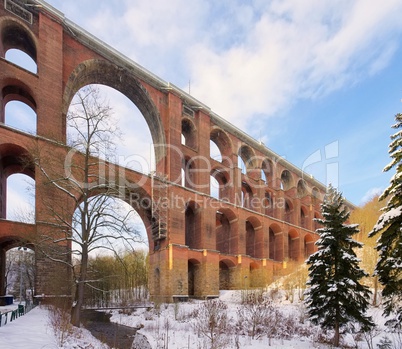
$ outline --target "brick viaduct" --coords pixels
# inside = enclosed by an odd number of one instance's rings
[[[41,223],[48,218],[40,206],[41,198],[50,195],[38,187],[36,191],[36,224],[27,224],[6,220],[7,176],[21,172],[38,182],[40,175],[32,168],[23,166],[23,158],[30,158],[29,143],[38,138],[50,148],[66,142],[66,115],[72,98],[80,88],[89,84],[102,84],[112,87],[126,96],[138,107],[147,123],[154,143],[156,165],[155,174],[147,175],[123,169],[127,183],[143,183],[135,193],[137,201],[152,200],[152,207],[135,207],[144,222],[148,235],[150,258],[149,285],[151,296],[170,301],[176,298],[217,296],[220,290],[262,286],[273,280],[290,261],[302,262],[313,251],[316,239],[314,217],[319,216],[320,206],[325,190],[324,186],[291,164],[214,113],[205,105],[173,85],[165,82],[74,24],[61,13],[43,1],[37,1],[38,6],[27,7],[20,1],[5,0],[0,9],[0,258],[1,271],[0,292],[4,292],[4,280],[6,251],[23,243],[29,244],[28,235],[41,233]],[[25,103],[35,111],[37,118],[37,130],[35,135],[22,132],[8,125],[4,106],[13,99]],[[37,258],[36,294],[50,294],[51,270],[57,268],[48,261]],[[17,49],[26,53],[36,62],[37,72],[33,73],[5,59],[8,49]],[[221,154],[219,158],[210,158],[210,146],[214,142]],[[219,184],[219,190],[211,195],[211,178]],[[162,200],[167,200],[167,205],[156,205]]]

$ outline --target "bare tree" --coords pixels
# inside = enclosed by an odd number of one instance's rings
[[[68,136],[68,147],[60,145],[60,149],[49,151],[38,143],[36,147],[34,162],[41,176],[41,183],[47,194],[42,204],[49,215],[40,234],[40,239],[36,241],[45,257],[64,264],[71,268],[75,286],[71,316],[71,323],[79,328],[84,298],[85,286],[91,282],[88,278],[88,264],[90,254],[99,249],[113,251],[124,248],[133,248],[133,243],[140,241],[140,235],[132,224],[133,210],[123,209],[121,199],[125,199],[125,185],[118,167],[108,162],[114,154],[115,148],[114,141],[119,134],[118,129],[112,118],[112,110],[101,97],[98,89],[92,86],[88,86],[77,93],[67,115],[67,125],[70,132]]]
[[[230,321],[227,314],[227,305],[219,299],[215,300],[208,300],[200,305],[194,326],[198,334],[204,336],[207,340],[209,344],[209,348],[214,349],[224,348],[228,345],[229,339],[227,335],[230,330]]]

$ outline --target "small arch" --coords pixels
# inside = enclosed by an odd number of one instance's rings
[[[0,239],[0,262],[3,267],[5,267],[4,274],[0,275],[0,295],[14,294],[14,299],[19,299],[20,302],[24,301],[27,305],[32,304],[35,290],[34,288],[36,280],[35,256],[35,246],[28,241],[18,236],[8,236]]]
[[[37,134],[37,116],[35,111],[26,104],[15,100],[7,103],[5,108],[4,119],[6,125],[24,132],[35,135]]]
[[[228,290],[233,289],[233,269],[236,265],[230,260],[226,259],[219,261],[219,290]]]
[[[302,198],[307,195],[307,187],[306,182],[302,179],[300,179],[297,184],[297,194],[298,198]]]
[[[35,224],[35,180],[24,174],[18,173],[13,173],[7,179],[7,191],[6,195],[7,199],[6,206],[7,207],[6,214],[6,220],[31,224]]]
[[[6,52],[5,59],[8,61],[15,64],[24,69],[34,74],[37,74],[37,65],[36,63],[29,55],[22,51],[18,49],[10,49]]]
[[[228,189],[229,179],[228,180],[229,174],[224,170],[219,168],[215,168],[211,170],[210,179],[210,195],[215,198],[220,199],[226,198]]]
[[[314,204],[318,203],[320,199],[320,193],[317,187],[313,187],[312,190],[311,197],[312,195],[312,200]]]
[[[193,122],[193,121],[190,120],[186,118],[183,118],[182,121],[181,129],[182,139],[182,144],[193,149],[197,149],[197,137],[196,128]]]
[[[274,181],[274,167],[273,162],[269,159],[264,159],[263,163],[262,161],[262,166],[261,170],[264,175],[266,185],[268,186],[272,186]]]
[[[252,204],[253,193],[251,187],[247,182],[243,181],[241,187],[241,206],[245,208],[253,209]]]
[[[285,169],[285,170],[282,171],[281,176],[281,190],[282,188],[285,192],[286,191],[293,187],[293,179],[291,174],[290,171]]]
[[[182,186],[188,188],[193,189],[196,187],[195,168],[195,164],[194,162],[191,158],[187,157],[183,159],[182,163],[181,176],[182,174],[181,183]]]
[[[263,204],[264,205],[263,207],[266,215],[273,217],[274,215],[274,204],[272,194],[270,191],[266,191],[265,194]]]
[[[305,206],[301,206],[300,211],[300,226],[307,229],[308,227],[308,210]]]
[[[293,224],[294,222],[294,208],[292,203],[289,199],[285,199],[285,207],[284,220],[289,223]]]
[[[197,291],[200,287],[201,283],[200,276],[200,268],[201,264],[199,260],[193,259],[189,259],[188,262],[188,296],[197,296],[199,292]]]
[[[5,57],[6,52],[11,49],[17,49],[25,53],[37,64],[37,46],[35,36],[31,32],[29,28],[24,24],[13,18],[7,17],[2,19],[0,23],[0,27],[2,46],[3,48],[2,57]]]
[[[251,170],[255,168],[255,156],[254,152],[251,147],[247,146],[248,145],[244,145],[239,148],[238,153],[238,165],[241,170],[242,174],[247,174],[249,170]]]
[[[232,153],[232,147],[233,149],[232,143],[229,137],[226,132],[219,128],[215,127],[211,129],[210,138],[210,144],[216,145],[211,147],[210,148],[210,157],[225,164],[225,165],[230,166],[231,164],[230,158]],[[216,147],[219,151],[219,155],[215,154],[216,152]]]
[[[320,229],[323,226],[316,220],[319,219],[321,218],[320,213],[316,212],[314,214],[314,230]]]
[[[0,218],[6,218],[10,212],[7,208],[7,201],[9,204],[12,197],[13,196],[6,194],[10,188],[6,180],[12,175],[16,174],[25,175],[31,178],[33,183],[35,179],[35,168],[31,165],[26,164],[32,164],[32,160],[27,150],[14,144],[5,143],[0,145]],[[21,187],[26,188],[19,183],[15,187],[16,192],[21,191]],[[14,198],[14,201],[19,202],[19,200]],[[21,221],[23,219],[17,219],[17,221]],[[23,201],[25,200],[19,198]]]
[[[0,111],[0,121],[11,127],[16,128],[25,132],[36,134],[37,126],[36,103],[35,99],[34,99],[30,89],[23,83],[17,80],[9,80],[10,84],[6,85],[2,90],[3,107]]]

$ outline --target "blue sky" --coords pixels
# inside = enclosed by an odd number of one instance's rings
[[[162,78],[189,92],[221,116],[264,143],[268,147],[326,184],[330,180],[336,183],[346,198],[356,204],[361,204],[372,193],[384,189],[393,173],[382,173],[383,167],[389,162],[388,147],[394,115],[402,110],[402,2],[398,0],[371,1],[361,0],[336,0],[332,1],[312,0],[249,1],[233,0],[210,1],[206,0],[97,0],[81,0],[79,4],[71,1],[49,0],[48,3],[64,13],[66,17]]]

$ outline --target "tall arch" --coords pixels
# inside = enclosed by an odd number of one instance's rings
[[[228,209],[222,209],[216,212],[216,248],[220,253],[229,254],[238,254],[237,226],[237,218],[236,214],[232,211]]]
[[[246,234],[245,238],[246,246],[246,254],[254,258],[262,258],[264,254],[263,247],[263,236],[258,232],[262,232],[261,231],[262,226],[260,220],[254,216],[249,216],[245,223],[245,230]]]
[[[284,257],[283,245],[283,233],[279,225],[275,223],[270,225],[269,230],[269,258],[275,261],[283,261]]]
[[[189,202],[186,207],[185,214],[185,243],[189,248],[194,249],[200,248],[200,229],[201,231],[200,222],[199,211],[195,202]]]
[[[102,84],[113,88],[119,91],[134,103],[143,115],[148,125],[155,148],[155,158],[156,166],[160,165],[167,152],[165,135],[162,121],[157,108],[146,90],[136,78],[136,77],[127,70],[101,59],[93,59],[82,62],[78,65],[71,74],[66,84],[63,100],[62,113],[65,118],[71,101],[78,90],[83,87],[90,84]]]
[[[304,242],[304,258],[308,258],[313,252],[314,254],[314,240],[311,234],[306,234],[304,237],[303,244]]]
[[[296,261],[299,259],[300,241],[299,235],[295,229],[291,229],[288,233],[288,258],[291,260]]]

